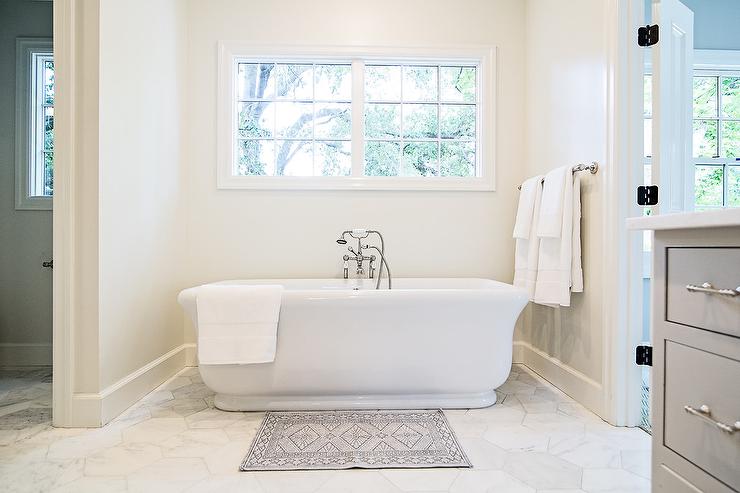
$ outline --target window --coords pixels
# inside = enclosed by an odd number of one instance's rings
[[[16,205],[17,209],[51,209],[51,198],[53,194],[53,162],[54,144],[53,140],[54,122],[54,65],[51,40],[30,38],[19,38],[17,42],[16,131]]]
[[[483,95],[492,93],[492,50],[480,50],[476,53],[445,53],[441,56],[384,51],[341,55],[331,54],[324,48],[301,53],[272,55],[261,49],[259,57],[243,47],[222,43],[219,107],[219,188],[384,189],[493,190],[493,165],[491,140],[481,136],[492,135],[492,101]]]
[[[286,64],[240,61],[237,66],[236,135],[237,152],[234,173],[239,176],[349,176],[351,169],[351,64]]]
[[[693,150],[695,169],[695,204],[697,209],[705,209],[721,207],[740,207],[740,72],[725,72],[695,71],[693,87]]]
[[[693,88],[693,160],[695,180],[695,209],[700,210],[724,207],[740,207],[740,65],[721,65],[701,63],[694,69]],[[650,183],[650,166],[652,150],[652,75],[646,74],[644,78],[644,93],[645,97],[644,116],[645,183]],[[731,52],[708,53],[698,50],[697,55],[699,61],[706,57],[726,59],[740,58]]]
[[[476,177],[477,78],[475,65],[366,65],[364,73],[365,85],[364,126],[364,176],[441,176]]]

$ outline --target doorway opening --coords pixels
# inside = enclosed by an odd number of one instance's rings
[[[660,201],[657,207],[643,207],[639,214],[647,215],[685,210],[706,210],[740,206],[740,34],[725,21],[738,15],[740,8],[733,5],[693,0],[649,0],[644,3],[643,25],[659,24],[662,38],[670,34],[662,32],[671,29],[653,15],[661,8],[664,18],[682,12],[693,12],[693,23],[689,28],[693,35],[693,47],[685,58],[691,60],[685,74],[689,82],[681,101],[669,101],[670,96],[657,93],[660,89],[654,72],[661,69],[663,77],[681,78],[666,60],[659,69],[653,63],[658,45],[643,49],[643,108],[641,125],[643,129],[641,169],[633,174],[643,181],[632,185],[653,184],[660,186]],[[641,232],[641,252],[635,253],[640,278],[633,280],[632,285],[642,290],[639,335],[640,345],[650,345],[651,337],[650,289],[652,280],[652,231]],[[640,392],[638,426],[650,432],[650,366],[642,366],[633,388]],[[690,105],[684,113],[668,107],[668,114],[678,116],[674,127],[687,128],[688,132],[666,132],[667,123],[656,121],[656,114],[662,111],[653,104],[660,96],[665,106]],[[660,147],[659,131],[666,142],[666,136],[688,135],[689,144],[681,155],[658,155],[665,152],[665,147]],[[686,175],[686,185],[681,193],[686,195],[677,201],[666,175]],[[658,118],[666,118],[665,108]]]
[[[0,79],[0,107],[15,109],[0,114],[0,127],[8,130],[0,133],[0,228],[2,239],[0,261],[0,433],[4,438],[23,428],[51,426],[52,397],[52,200],[54,185],[54,103],[53,2],[0,1],[0,66],[7,68]]]

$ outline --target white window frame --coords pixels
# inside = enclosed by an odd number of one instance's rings
[[[496,48],[476,46],[433,48],[258,46],[249,43],[221,41],[218,45],[217,150],[217,189],[337,190],[350,190],[495,191],[495,144]],[[372,177],[360,176],[364,163],[363,149],[356,146],[364,142],[364,130],[362,124],[362,106],[364,102],[364,80],[360,77],[352,77],[352,162],[353,176],[347,177],[240,176],[234,175],[236,123],[235,110],[237,64],[242,60],[261,60],[270,61],[345,63],[379,62],[388,63],[423,63],[426,59],[431,64],[474,64],[477,68],[477,90],[478,94],[476,128],[476,177]]]
[[[38,173],[39,145],[43,150],[43,128],[39,133],[38,125],[39,119],[37,113],[39,106],[39,99],[37,77],[37,59],[53,57],[53,42],[51,38],[18,38],[16,42],[16,146],[15,158],[16,164],[16,210],[53,210],[53,200],[52,196],[36,195],[32,192],[37,188],[33,184],[43,179],[43,175],[39,177]],[[43,163],[43,152],[40,158]]]

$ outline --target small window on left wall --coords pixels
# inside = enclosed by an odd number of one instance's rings
[[[54,116],[55,84],[52,40],[44,38],[17,38],[16,47],[16,209],[51,210],[54,185]]]

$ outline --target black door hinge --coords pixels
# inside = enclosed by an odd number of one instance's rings
[[[654,185],[648,186],[638,186],[637,191],[637,204],[643,206],[650,206],[658,204],[658,186]]]
[[[647,47],[652,46],[658,43],[659,39],[659,27],[656,23],[656,25],[649,25],[642,27],[638,28],[638,45],[643,47]]]
[[[642,366],[652,366],[653,350],[651,346],[642,345],[636,347],[636,364]]]

